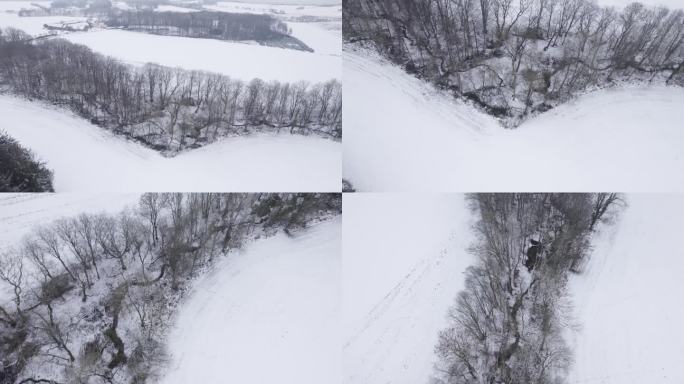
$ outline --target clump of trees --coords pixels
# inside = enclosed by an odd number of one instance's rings
[[[53,184],[53,172],[46,168],[43,162],[38,161],[32,152],[22,146],[14,139],[1,130],[0,132],[0,192],[54,192]]]
[[[265,14],[247,14],[203,11],[199,12],[156,12],[152,10],[138,10],[132,11],[112,10],[105,21],[108,26],[119,27],[156,34],[200,38],[210,38],[235,41],[255,41],[263,44],[307,51],[314,51],[301,41],[291,36],[287,25],[283,22]]]
[[[291,233],[325,217],[341,214],[341,194],[185,194],[143,194],[137,208],[116,214],[86,214],[58,220],[35,229],[20,245],[0,255],[0,286],[11,293],[11,302],[0,304],[0,383],[30,382],[81,383],[143,383],[155,380],[165,361],[164,342],[173,312],[191,280],[210,267],[215,259],[242,245],[247,240],[284,230]]]
[[[22,31],[9,28],[0,32],[0,82],[7,84],[15,92],[26,97],[44,100],[67,107],[96,124],[140,141],[157,149],[171,152],[203,145],[224,136],[239,135],[265,130],[305,134],[315,134],[335,139],[340,138],[342,133],[342,86],[337,80],[314,84],[303,81],[295,83],[267,82],[257,78],[247,82],[212,73],[174,69],[153,64],[138,68],[121,63],[114,59],[92,52],[89,48],[59,39],[35,40]]]
[[[472,100],[491,114],[502,117],[507,124],[514,125],[534,111],[544,111],[586,89],[623,80],[659,81],[669,84],[684,85],[684,11],[633,3],[620,10],[600,6],[589,0],[344,0],[344,37],[347,41],[369,44],[409,71],[460,97]]]
[[[591,249],[591,237],[601,223],[611,222],[624,202],[618,194],[481,194],[469,196],[469,202],[479,218],[475,226],[476,239],[471,250],[477,261],[466,272],[465,287],[449,312],[449,327],[440,333],[436,351],[439,357],[436,382],[448,384],[501,383],[527,383],[554,384],[564,382],[564,375],[571,362],[572,354],[563,337],[564,330],[571,321],[570,308],[566,286],[569,274],[579,272],[589,256]]]

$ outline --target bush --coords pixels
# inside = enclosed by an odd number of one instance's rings
[[[45,167],[44,163],[37,160],[31,151],[23,147],[14,139],[9,136],[5,133],[0,131],[0,192],[54,192],[53,183],[53,173]]]

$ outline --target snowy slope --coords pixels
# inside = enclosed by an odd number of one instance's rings
[[[221,260],[211,274],[199,282],[180,312],[176,327],[169,337],[172,363],[162,383],[226,383],[259,384],[263,383],[300,384],[338,383],[341,373],[338,334],[340,265],[341,261],[341,218],[318,224],[292,238],[282,234],[249,244],[243,252],[231,254]]]
[[[79,191],[135,192],[146,191],[204,191],[277,192],[340,191],[340,143],[325,139],[285,134],[230,138],[168,158],[162,157],[157,152],[121,138],[65,111],[52,108],[46,104],[0,95],[0,128],[36,153],[55,173],[55,188],[58,192]]]
[[[684,334],[680,331],[684,320],[684,307],[682,303],[682,277],[684,273],[684,251],[681,244],[681,237],[684,230],[681,220],[684,215],[684,197],[680,195],[634,195],[628,197],[629,206],[624,212],[618,225],[598,239],[586,274],[572,278],[571,285],[579,328],[572,336],[576,361],[568,383],[597,384],[678,384],[684,382],[681,365],[684,360]]]
[[[613,190],[628,191],[684,191],[684,131],[680,123],[684,118],[684,89],[659,86],[636,86],[590,93],[530,120],[513,130],[502,129],[494,119],[438,91],[370,52],[345,49],[344,62],[345,103],[344,108],[344,175],[360,191],[407,190],[455,191],[559,191]]]
[[[345,384],[421,384],[427,382],[432,372],[435,359],[433,352],[438,333],[446,324],[446,312],[463,284],[463,272],[472,260],[465,250],[470,240],[470,213],[466,210],[462,195],[434,195],[344,194],[343,253],[343,299],[344,317],[343,364]]]

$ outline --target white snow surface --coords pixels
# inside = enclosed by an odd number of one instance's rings
[[[250,243],[243,252],[230,254],[219,262],[210,274],[196,285],[191,295],[181,308],[176,325],[169,338],[172,362],[166,377],[161,381],[165,384],[186,383],[227,383],[258,384],[265,383],[300,384],[339,383],[341,375],[339,337],[339,314],[341,246],[341,217],[315,225],[291,238],[283,234]]]
[[[55,25],[54,24],[84,22],[88,19],[84,17],[60,16],[21,17],[14,13],[9,13],[0,11],[0,28],[6,28],[11,27],[19,29],[34,36],[47,34],[48,30],[44,28],[45,24]]]
[[[157,5],[157,6],[154,10],[154,11],[159,12],[172,12],[185,13],[198,12],[199,10],[191,8],[182,7],[171,5],[167,5],[161,4],[163,5]]]
[[[48,32],[44,27],[45,24],[56,24],[85,21],[87,19],[83,17],[53,16],[37,17],[19,17],[17,12],[23,9],[37,9],[36,4],[46,7],[50,7],[51,1],[0,1],[0,28],[5,28],[12,27],[20,29],[27,33],[34,35],[42,35]]]
[[[37,9],[36,4],[40,5],[44,7],[49,7],[52,1],[8,1],[0,0],[0,12],[13,11],[18,11],[22,9]]]
[[[30,149],[55,172],[54,186],[57,192],[147,192],[151,191],[220,192],[338,192],[341,187],[341,143],[313,136],[282,134],[260,134],[244,137],[226,138],[218,142],[168,158],[161,156],[158,152],[104,130],[71,113],[40,102],[32,102],[6,95],[0,95],[0,128]]]
[[[682,195],[632,195],[628,196],[629,207],[625,210],[619,223],[596,239],[595,246],[586,274],[571,278],[570,285],[579,327],[572,338],[576,362],[570,373],[568,383],[597,384],[678,384],[684,382],[681,365],[684,360],[684,334],[680,331],[684,320],[684,308],[681,297],[684,271],[684,251],[681,245],[681,237],[684,230],[681,220],[684,215],[684,199]]]
[[[340,23],[324,23],[302,22],[288,22],[287,25],[292,29],[292,35],[306,44],[315,51],[318,55],[326,55],[338,57],[341,63],[342,43],[341,29],[331,29],[330,24],[336,25]]]
[[[252,3],[250,2],[219,2],[215,5],[205,5],[204,8],[212,10],[234,13],[269,14],[277,18],[308,16],[333,19],[341,19],[342,4],[328,5],[284,4]]]
[[[427,195],[362,193],[344,195],[343,252],[343,291],[344,333],[343,366],[345,384],[418,384],[427,383],[432,373],[436,357],[433,352],[439,332],[447,325],[446,315],[458,292],[462,289],[465,269],[473,262],[465,250],[471,241],[470,212],[466,209],[462,194]]]
[[[531,191],[560,191],[613,190],[631,192],[684,191],[684,131],[681,124],[684,119],[684,89],[676,87],[634,85],[591,92],[529,120],[516,129],[504,129],[491,117],[443,93],[369,51],[344,48],[344,176],[360,191]]]
[[[287,82],[305,81],[320,82],[341,77],[342,60],[339,56],[332,56],[327,53],[335,47],[326,48],[321,52],[309,52],[244,43],[207,39],[153,35],[146,33],[108,29],[106,30],[93,30],[83,33],[71,33],[61,36],[72,42],[85,45],[95,51],[135,65],[143,65],[150,62],[171,67],[179,67],[189,70],[199,70],[220,73],[230,77],[248,81],[257,77],[267,81],[276,80]],[[307,30],[298,29],[296,36],[306,43],[311,39],[315,44],[321,41],[333,41],[334,39],[319,38],[320,29],[312,28]],[[341,49],[341,45],[337,45],[338,53]]]
[[[40,225],[49,223],[59,218],[76,216],[82,213],[98,213],[103,212],[116,213],[130,205],[137,205],[140,195],[131,193],[125,194],[101,193],[84,194],[76,193],[2,193],[0,197],[0,251],[7,247],[15,246],[34,228]]]

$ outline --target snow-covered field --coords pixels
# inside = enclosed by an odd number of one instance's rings
[[[307,16],[331,19],[341,19],[342,4],[330,5],[281,4],[274,4],[251,2],[219,2],[215,5],[207,5],[203,7],[212,10],[236,13],[269,14],[272,16],[280,18],[289,17],[287,18]],[[297,1],[291,1],[292,4]]]
[[[243,252],[233,253],[222,259],[209,275],[198,282],[189,298],[180,311],[175,328],[169,337],[172,362],[163,383],[213,383],[217,382],[251,384],[271,383],[300,384],[339,383],[341,375],[339,342],[338,344],[341,247],[341,219],[337,218],[314,226],[292,238],[282,234],[248,244]]]
[[[684,215],[684,195],[629,195],[628,206],[618,224],[598,237],[586,274],[571,278],[571,287],[579,328],[572,336],[576,362],[569,378],[568,383],[605,384],[676,384],[684,382],[681,364],[684,359],[684,334],[680,331],[684,320],[684,307],[682,303],[682,277],[684,273],[684,251],[681,244],[681,237],[684,230],[681,220]]]
[[[26,17],[21,17],[14,13],[10,13],[2,10],[3,4],[4,3],[0,2],[0,28],[6,28],[11,27],[19,29],[31,35],[43,35],[48,33],[48,30],[43,26],[46,24],[54,24],[82,22],[88,19],[84,17],[56,16]],[[10,2],[13,4],[6,7],[16,11],[17,11],[23,8],[32,8],[28,2],[21,4],[23,2]]]
[[[159,12],[176,12],[181,13],[198,12],[199,10],[191,8],[182,7],[173,5],[157,5],[157,6],[154,10],[154,11]]]
[[[92,193],[88,194],[74,193],[59,193],[27,194],[5,193],[0,195],[0,251],[6,247],[11,247],[21,241],[24,236],[29,233],[31,229],[41,224],[45,224],[65,216],[74,216],[82,213],[117,212],[129,205],[137,205],[140,194],[132,194]]]
[[[664,86],[628,86],[589,93],[526,122],[516,129],[506,131],[493,118],[438,91],[370,52],[346,49],[344,55],[344,175],[360,191],[415,190],[438,191],[584,191],[589,190],[646,191],[684,191],[684,130],[679,122],[684,121],[684,89]]]
[[[319,23],[297,22],[287,22],[288,26],[292,29],[292,36],[296,37],[313,49],[319,55],[327,55],[336,57],[341,64],[341,52],[342,42],[341,29],[331,29],[331,27],[340,23]],[[338,75],[333,77],[340,78],[341,74],[341,66],[340,66]]]
[[[343,253],[343,295],[344,323],[343,328],[344,384],[390,384],[427,383],[432,372],[435,359],[433,352],[439,331],[445,327],[447,310],[463,285],[463,271],[473,261],[465,250],[471,239],[469,226],[470,214],[461,195],[344,194]]]
[[[40,5],[44,7],[49,7],[52,1],[4,1],[0,0],[0,28],[14,27],[23,30],[27,33],[34,35],[40,35],[48,32],[44,27],[45,24],[52,24],[64,22],[74,22],[85,21],[87,18],[79,17],[50,16],[48,17],[19,17],[17,12],[23,9],[38,9],[36,5]]]
[[[79,191],[133,192],[148,191],[294,192],[321,191],[339,192],[341,176],[341,144],[327,139],[286,134],[272,135],[267,134],[236,138],[230,138],[169,158],[162,157],[159,153],[106,131],[66,111],[38,102],[31,102],[11,96],[0,95],[0,128],[36,153],[55,173],[55,189],[59,192]]]
[[[35,9],[39,8],[35,5],[39,5],[45,7],[49,7],[52,1],[28,1],[30,0],[22,1],[10,1],[0,0],[0,12],[13,11],[18,11],[22,9]]]
[[[309,52],[242,43],[238,43],[209,39],[163,36],[120,30],[95,30],[83,33],[70,33],[62,36],[72,42],[85,45],[97,52],[115,57],[131,64],[140,65],[150,62],[172,67],[179,67],[190,70],[200,70],[214,72],[249,81],[254,78],[292,82],[304,80],[314,82],[326,81],[335,78],[341,78],[341,69],[342,65],[340,56],[330,56],[329,51],[335,49],[323,47],[323,52]],[[316,28],[305,30],[298,29],[296,36],[306,43],[312,41],[315,46],[322,40],[326,42],[334,39],[321,38],[316,34],[327,32]],[[341,49],[341,45],[337,44],[338,53]]]

